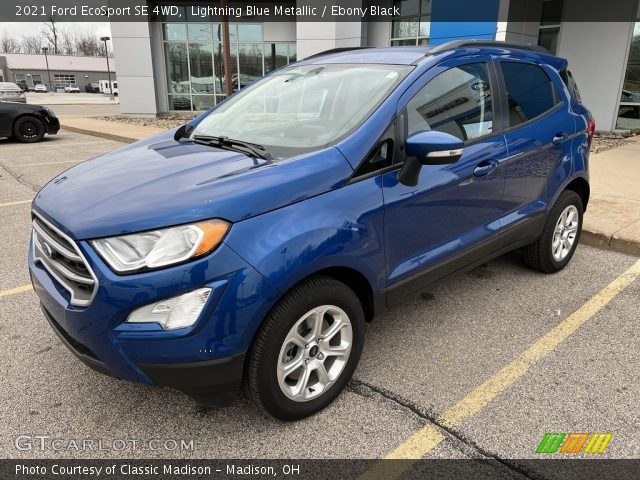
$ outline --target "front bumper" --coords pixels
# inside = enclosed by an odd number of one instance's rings
[[[175,388],[204,404],[217,405],[227,404],[235,392],[240,388],[242,381],[245,353],[203,362],[168,364],[143,364],[137,365],[147,377],[157,386],[167,386]],[[66,347],[83,363],[92,369],[104,375],[113,376],[110,370],[87,347],[76,341],[60,326],[42,304],[41,306],[45,317],[54,331]]]
[[[46,133],[51,135],[53,134],[57,134],[60,129],[60,123],[58,117],[44,116],[43,118],[43,122],[45,126],[46,130]]]
[[[205,403],[217,403],[221,396],[236,391],[241,383],[245,353],[262,320],[275,301],[275,292],[262,276],[224,244],[209,256],[190,263],[152,272],[123,276],[115,275],[84,241],[78,244],[98,280],[98,289],[92,303],[86,308],[69,304],[70,295],[33,256],[33,248],[29,254],[29,266],[34,289],[40,300],[45,317],[66,346],[84,363],[95,370],[118,378],[141,383],[174,387]],[[212,292],[198,320],[190,327],[165,331],[156,324],[128,324],[124,322],[133,309],[203,287],[212,287]]]

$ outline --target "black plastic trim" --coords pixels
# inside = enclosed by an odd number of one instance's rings
[[[155,364],[141,363],[137,365],[156,385],[172,387],[181,391],[203,404],[219,406],[227,405],[241,387],[246,354],[242,353],[233,356],[202,362],[162,364]]]
[[[444,280],[450,276],[458,274],[476,267],[512,250],[522,247],[531,243],[541,234],[546,218],[546,214],[541,214],[533,218],[525,220],[494,237],[470,248],[452,257],[446,259],[428,269],[406,279],[402,280],[390,287],[387,291],[387,306],[393,306],[401,304],[403,300],[417,294],[424,289]]]

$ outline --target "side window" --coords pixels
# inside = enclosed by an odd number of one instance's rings
[[[487,67],[486,63],[474,63],[457,66],[445,71],[432,79],[413,97],[407,105],[408,130],[407,136],[419,131],[430,130],[435,130],[451,134],[462,140],[466,141],[492,133],[493,125],[493,115],[492,94]]]
[[[510,126],[515,126],[537,117],[551,109],[556,105],[553,87],[551,81],[545,72],[537,65],[513,62],[500,62],[500,66],[504,79],[507,91]]]
[[[578,102],[581,102],[581,97],[576,83],[570,71],[566,69],[564,69],[559,73],[565,85],[569,91],[572,98],[573,99]]]
[[[378,171],[391,166],[393,162],[394,144],[395,121],[381,137],[375,147],[367,156],[357,169],[354,175],[355,178],[361,176]]]

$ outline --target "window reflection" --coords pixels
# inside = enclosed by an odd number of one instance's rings
[[[489,78],[485,63],[475,63],[452,68],[438,75],[428,82],[409,102],[407,106],[408,128],[408,135],[421,131],[430,130],[435,130],[448,133],[455,136],[464,141],[490,134],[493,128],[492,105],[492,98]]]
[[[393,5],[399,10],[400,15],[392,20],[391,46],[400,46],[427,45],[430,30],[431,0],[394,0]]]
[[[163,32],[170,110],[205,110],[226,98],[224,63],[223,32],[223,24],[183,16],[182,20],[177,17],[166,17],[162,27]],[[296,61],[297,55],[295,42],[263,43],[262,38],[262,24],[229,23],[232,92],[244,87],[272,70]]]
[[[213,44],[189,44],[190,73],[191,89],[193,93],[214,93],[213,57]]]
[[[186,43],[165,42],[165,54],[168,82],[168,91],[171,93],[189,93],[189,80],[188,65],[186,47]]]
[[[623,129],[640,129],[640,8],[639,6],[638,14],[631,43],[627,66],[621,95],[616,128]]]

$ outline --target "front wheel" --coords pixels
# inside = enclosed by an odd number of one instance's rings
[[[524,260],[529,267],[547,273],[554,273],[564,268],[571,259],[579,242],[583,220],[583,205],[581,197],[575,192],[566,190],[561,193],[548,216],[542,233],[535,243],[524,248]]]
[[[28,143],[34,143],[40,141],[43,137],[45,133],[45,128],[42,122],[37,118],[30,116],[24,116],[17,119],[13,127],[13,131],[15,139],[21,142]]]
[[[256,337],[249,359],[246,382],[248,393],[255,403],[267,413],[281,420],[298,420],[313,414],[330,404],[341,392],[356,368],[364,343],[364,311],[356,294],[345,284],[329,277],[316,277],[296,286],[281,299],[268,316]]]

